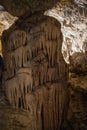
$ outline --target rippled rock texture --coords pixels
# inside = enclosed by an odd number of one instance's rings
[[[5,68],[3,81],[6,92],[7,97],[9,102],[13,107],[17,108],[26,109],[33,118],[34,116],[34,124],[32,128],[31,126],[31,130],[60,130],[61,126],[61,125],[65,119],[66,115],[66,111],[67,109],[66,105],[68,105],[67,100],[67,69],[68,71],[67,66],[63,58],[61,51],[62,42],[62,38],[61,27],[57,20],[54,19],[47,16],[43,16],[42,14],[36,14],[32,16],[22,20],[23,21],[18,21],[9,29],[3,33],[2,41],[3,45],[3,56]]]

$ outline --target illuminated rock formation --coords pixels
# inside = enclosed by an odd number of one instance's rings
[[[46,14],[55,18],[61,23],[61,30],[63,34],[63,42],[62,51],[64,58],[67,63],[69,63],[69,56],[72,55],[77,52],[81,52],[85,53],[87,44],[87,1],[85,0],[61,0],[61,2],[58,2],[57,6],[51,10],[47,11]]]
[[[87,24],[86,26],[87,20],[87,13],[86,15],[87,9],[87,1],[85,0],[59,0],[56,5],[56,7],[55,7],[46,13],[47,14],[56,18],[61,24],[61,28],[63,35],[63,41],[62,52],[65,60],[68,64],[70,62],[69,57],[70,56],[77,52],[80,52],[85,53],[86,49],[87,41]],[[2,0],[4,1],[0,1],[6,8],[9,12],[17,16],[17,15],[20,16],[28,11],[27,14],[31,13],[31,14],[37,11],[46,10],[52,7],[54,2],[55,4],[56,2],[56,0],[52,2],[53,1],[49,0],[45,2],[39,0],[38,2],[34,1],[32,2],[31,0],[30,2],[26,0],[25,3],[27,3],[27,4],[21,3],[25,0],[22,0],[20,3],[20,0],[15,2],[16,1],[12,2],[11,0],[9,2],[9,7],[8,4],[8,0]],[[16,8],[16,10],[14,9],[16,5],[17,4],[19,5]],[[27,8],[28,3],[31,6],[28,6]],[[5,22],[6,26],[7,26],[6,20]],[[4,7],[0,7],[2,10],[3,8]],[[29,11],[29,7],[31,7],[30,9]],[[48,4],[45,3],[47,3],[48,1]],[[43,7],[42,5],[43,3]],[[20,8],[17,8],[18,7]]]
[[[60,130],[63,125],[63,121],[65,121],[66,117],[66,109],[68,109],[68,102],[67,104],[68,97],[67,90],[68,92],[67,85],[67,66],[62,58],[64,57],[67,63],[69,63],[69,57],[71,54],[73,68],[77,70],[76,68],[80,61],[85,62],[84,64],[80,64],[80,68],[84,67],[83,72],[85,72],[85,76],[86,76],[87,72],[86,58],[84,54],[87,50],[86,30],[87,30],[86,23],[87,25],[86,14],[86,0],[62,0],[58,3],[57,8],[55,8],[50,11],[48,11],[48,15],[53,16],[59,20],[61,24],[61,27],[58,21],[53,18],[50,18],[46,16],[40,15],[37,11],[43,12],[48,9],[52,7],[56,2],[56,0],[40,1],[42,0],[27,0],[15,0],[14,2],[11,0],[0,0],[0,4],[4,5],[5,9],[14,15],[19,16],[23,15],[24,16],[20,17],[12,27],[3,33],[2,41],[3,43],[3,54],[5,69],[3,76],[3,86],[5,89],[7,97],[9,102],[13,107],[18,109],[12,109],[6,108],[7,111],[3,111],[2,116],[0,112],[0,116],[2,121],[3,119],[5,124],[4,126],[4,130],[10,129],[22,129],[22,125],[24,130]],[[86,99],[84,95],[83,99],[83,92],[80,96],[76,93],[74,97],[72,93],[74,92],[70,91],[71,95],[72,95],[70,105],[71,105],[69,109],[71,115],[71,109],[73,110],[71,119],[69,119],[73,127],[69,127],[68,123],[68,130],[76,130],[80,129],[85,130],[79,125],[84,125],[83,122],[86,122],[87,114],[87,110],[85,106],[87,106],[87,102],[82,100]],[[82,77],[78,78],[79,77],[72,79],[70,83],[72,88],[77,92],[78,90],[83,91],[87,90],[86,83],[87,77]],[[74,54],[74,52],[82,52],[83,56],[79,57],[79,53]],[[0,129],[2,129],[2,123],[0,120]],[[3,113],[6,113],[5,118],[3,118]],[[78,68],[78,72],[83,70]],[[64,36],[62,38],[61,30]],[[6,122],[9,125],[6,128]],[[62,48],[63,56],[61,52],[61,48]],[[77,61],[72,60],[77,58]],[[63,41],[63,47],[61,46]],[[79,83],[80,80],[82,80],[80,84]],[[80,116],[80,122],[79,119],[79,114]],[[26,109],[26,114],[24,113]],[[25,15],[22,14],[26,13]],[[24,112],[23,114],[22,109]]]
[[[56,129],[60,130],[61,124],[65,117],[66,112],[67,96],[67,66],[63,59],[62,53],[61,52],[62,40],[61,27],[57,20],[54,19],[47,16],[43,16],[42,14],[36,14],[22,21],[18,21],[9,29],[3,33],[2,41],[3,45],[3,54],[5,66],[4,79],[4,83],[6,91],[7,96],[10,103],[14,107],[18,108],[20,107],[26,109],[30,112],[34,118],[35,116],[36,126],[34,124],[35,130],[56,130]],[[32,130],[34,129],[33,127]]]
[[[2,47],[1,40],[2,32],[7,29],[13,24],[16,19],[17,21],[17,17],[14,17],[4,10],[2,6],[0,6],[0,55],[2,55]]]

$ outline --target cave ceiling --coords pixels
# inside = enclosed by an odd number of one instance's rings
[[[69,3],[70,1],[72,5],[73,2],[74,4],[74,2],[83,7],[83,6],[87,7],[87,0],[14,0],[16,1],[10,0],[0,0],[0,5],[4,6],[5,9],[10,13],[15,16],[19,16],[18,17],[26,13],[27,12],[34,12],[44,10],[42,11],[50,9],[55,6],[56,6],[58,2],[64,2],[65,1]]]
[[[77,0],[71,1],[63,0],[60,2],[58,2],[57,6],[50,10],[45,13],[45,14],[53,17],[57,19],[61,24],[61,28],[63,35],[63,42],[62,51],[65,59],[68,64],[69,62],[69,57],[73,55],[74,53],[79,52],[83,53],[87,52],[87,0]]]
[[[47,10],[53,7],[59,0],[14,0],[16,1],[10,0],[0,0],[0,4],[4,6],[7,11],[11,13],[11,14],[16,16],[20,16],[24,14],[26,14],[24,13],[31,11],[29,12],[34,12],[43,10]]]
[[[69,56],[76,52],[81,52],[85,53],[86,50],[87,52],[87,0],[45,0],[43,3],[43,0],[14,0],[16,1],[8,0],[0,0],[0,5],[4,5],[2,6],[0,6],[0,37],[3,31],[3,30],[8,29],[14,22],[17,18],[18,17],[14,17],[12,15],[17,16],[19,16],[19,17],[27,12],[27,13],[31,12],[33,13],[37,11],[48,10],[44,13],[57,19],[61,24],[61,28],[63,36],[63,42],[62,51],[65,59],[68,64],[69,62]],[[5,12],[8,11],[9,13]],[[11,15],[9,14],[13,14]]]

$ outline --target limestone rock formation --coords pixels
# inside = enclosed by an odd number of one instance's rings
[[[31,130],[60,130],[61,125],[62,123],[65,119],[66,112],[67,96],[67,70],[68,72],[67,66],[63,58],[61,51],[62,42],[62,38],[61,27],[58,21],[53,18],[47,16],[43,16],[43,15],[39,13],[29,17],[22,21],[17,21],[11,28],[6,31],[4,31],[2,39],[3,47],[3,55],[5,67],[3,83],[4,83],[5,88],[7,96],[9,102],[13,107],[27,109],[30,114],[35,118],[35,124]]]
[[[70,90],[70,100],[68,112],[68,119],[67,117],[68,121],[67,128],[65,129],[70,130],[86,130],[87,128],[87,75],[76,75],[74,72],[74,74],[70,76],[69,81],[69,86],[68,86]]]
[[[9,107],[10,106],[6,106],[4,109],[4,107],[0,108],[0,130],[14,130],[12,129],[17,130],[35,130],[34,127],[34,120],[35,120],[33,116],[30,114],[29,113],[29,112],[24,110],[18,109],[19,110]]]
[[[71,57],[70,55],[70,71],[76,73],[77,74],[81,74],[82,75],[87,74],[87,57],[86,53],[84,54],[85,53],[76,52],[78,53],[74,53]]]
[[[57,6],[50,10],[45,13],[55,18],[61,23],[61,29],[63,36],[63,40],[62,51],[64,58],[67,63],[70,63],[70,61],[69,57],[73,55],[73,54],[77,52],[84,53],[87,51],[87,0],[60,0],[62,1],[58,2]]]
[[[13,24],[16,19],[17,21],[17,17],[14,17],[4,10],[3,7],[0,7],[0,55],[2,55],[2,45],[1,40],[2,32],[7,29]]]
[[[57,5],[57,9],[51,10],[51,14],[61,22],[61,27],[58,21],[53,18],[49,18],[48,16],[43,16],[41,12],[50,8],[58,1],[54,0],[45,0],[47,1],[35,0],[15,0],[14,2],[11,0],[0,0],[0,4],[2,4],[5,8],[7,10],[13,14],[20,17],[12,27],[3,33],[2,41],[3,45],[3,56],[5,68],[3,75],[3,86],[6,92],[7,99],[12,106],[17,109],[14,110],[6,107],[5,111],[1,112],[0,117],[6,121],[6,127],[2,123],[0,119],[0,127],[4,126],[4,130],[8,129],[21,129],[26,130],[24,129],[37,130],[58,130],[62,129],[63,124],[66,120],[67,109],[68,107],[67,71],[67,66],[63,59],[61,51],[62,47],[62,42],[66,44],[63,49],[63,54],[67,59],[68,54],[71,55],[74,51],[85,52],[87,51],[85,48],[87,43],[86,26],[87,21],[86,18],[86,10],[87,12],[86,5],[86,0],[83,4],[82,0],[63,0]],[[69,108],[72,112],[68,112],[69,115],[68,120],[71,126],[69,129],[69,125],[69,123],[67,130],[72,128],[72,129],[77,130],[81,129],[86,130],[86,126],[87,110],[86,108],[87,104],[86,99],[87,95],[82,93],[87,89],[86,84],[87,77],[77,77],[71,79],[70,84],[70,89],[71,94]],[[83,67],[83,73],[86,69],[86,61],[84,65],[80,64],[81,70],[77,67],[80,61],[84,61],[85,57],[81,55],[80,60],[78,55],[74,57],[76,57],[77,61],[72,63],[74,69],[81,72]],[[64,35],[62,38],[61,28]],[[82,79],[81,84],[80,82],[80,86],[78,81]],[[56,11],[57,15],[54,15]],[[11,128],[9,126],[11,123]],[[36,12],[41,11],[38,13]]]
[[[16,1],[8,0],[2,0],[4,1],[0,0],[0,4],[3,5],[8,12],[15,16],[21,16],[27,12],[27,11],[34,12],[38,11],[45,10],[52,8],[59,0],[14,0]]]
[[[83,93],[87,93],[87,75],[82,75],[78,76],[74,74],[74,75],[75,76],[71,75],[69,82],[73,89],[77,90],[78,91]]]

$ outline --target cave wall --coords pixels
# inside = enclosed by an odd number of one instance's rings
[[[61,51],[62,42],[62,38],[61,27],[57,20],[53,18],[47,16],[43,16],[43,15],[39,13],[29,17],[22,21],[18,20],[11,28],[6,31],[5,30],[2,37],[3,51],[3,57],[5,68],[5,70],[3,76],[3,81],[9,103],[14,107],[18,108],[27,109],[32,116],[35,117],[35,122],[33,128],[32,126],[32,130],[53,130],[60,129],[61,125],[64,120],[66,116],[67,94],[67,70],[68,72],[67,66],[63,58]]]
[[[68,104],[67,75],[67,66],[64,61],[61,53],[62,37],[60,24],[55,19],[44,16],[37,14],[30,16],[33,13],[37,11],[43,11],[48,9],[52,7],[56,2],[56,0],[52,1],[51,0],[41,1],[37,0],[33,1],[28,0],[18,0],[13,2],[12,0],[0,0],[0,4],[2,4],[5,8],[7,10],[12,14],[18,16],[23,16],[9,29],[3,33],[2,41],[3,45],[3,54],[5,69],[3,76],[3,87],[5,88],[7,97],[9,102],[13,107],[18,108],[15,110],[19,110],[18,107],[25,111],[26,108],[28,116],[25,116],[29,122],[24,120],[24,113],[19,113],[15,113],[18,115],[14,115],[11,107],[11,111],[7,111],[5,117],[6,123],[8,124],[4,130],[7,128],[12,130],[14,126],[18,129],[18,122],[24,129],[39,130],[60,130],[63,125],[63,122],[66,121],[66,117]],[[66,45],[70,45],[66,47],[65,56],[67,57],[66,52],[73,53],[69,50],[73,42],[69,41],[74,37],[75,41],[81,38],[84,40],[81,36],[85,34],[86,30],[86,8],[84,9],[86,5],[86,0],[85,1],[84,5],[82,1],[79,7],[80,0],[66,0],[59,3],[54,13],[51,9],[51,16],[53,16],[59,20],[61,24],[62,28],[62,32],[64,33],[65,41]],[[68,130],[72,129],[79,130],[79,129],[86,130],[86,107],[87,105],[86,100],[87,96],[80,94],[76,90],[74,95],[72,91],[70,102],[69,110],[68,114],[70,114],[69,116],[67,127],[65,123],[64,128]],[[75,73],[77,69],[79,69],[77,73],[84,68],[86,68],[82,70],[87,72],[86,62],[83,64],[79,64],[80,68],[77,67],[79,59],[78,58],[80,56],[78,52],[77,58],[76,56],[74,57],[78,59],[75,63],[73,56],[73,66],[75,69]],[[86,47],[78,44],[79,46],[73,46],[77,48],[85,50]],[[73,36],[68,34],[69,31],[76,31],[73,33],[78,35]],[[78,82],[81,81],[80,85],[84,88],[82,77]],[[77,26],[77,18],[83,21],[79,22]],[[85,57],[83,55],[80,61],[84,61]],[[62,25],[60,18],[62,17],[64,21]],[[80,36],[78,32],[78,26],[81,34]],[[23,15],[26,11],[28,10],[27,15]],[[19,116],[23,123],[20,123]],[[9,122],[12,123],[10,128],[9,126]],[[0,127],[2,130],[2,126],[0,123]],[[77,5],[74,5],[75,3],[76,1]],[[54,15],[56,11],[57,15]],[[80,27],[84,27],[81,30]],[[23,120],[21,116],[23,114]],[[9,113],[11,112],[12,116]],[[9,118],[6,116],[9,115]],[[84,55],[86,54],[81,53]],[[12,118],[13,115],[15,116]],[[73,20],[73,25],[72,23]],[[85,85],[86,87],[86,82]],[[78,85],[77,88],[78,90]],[[3,113],[2,116],[3,118]],[[75,44],[76,45],[76,41]]]
[[[87,0],[62,0],[58,2],[56,7],[54,7],[54,8],[47,11],[46,12],[45,14],[49,16],[51,16],[57,19],[61,24],[61,29],[63,36],[62,52],[65,60],[68,64],[70,63],[70,59],[71,55],[73,58],[73,54],[80,52],[82,54],[83,52],[85,56],[85,54],[87,49],[87,24],[86,26],[87,20]]]

